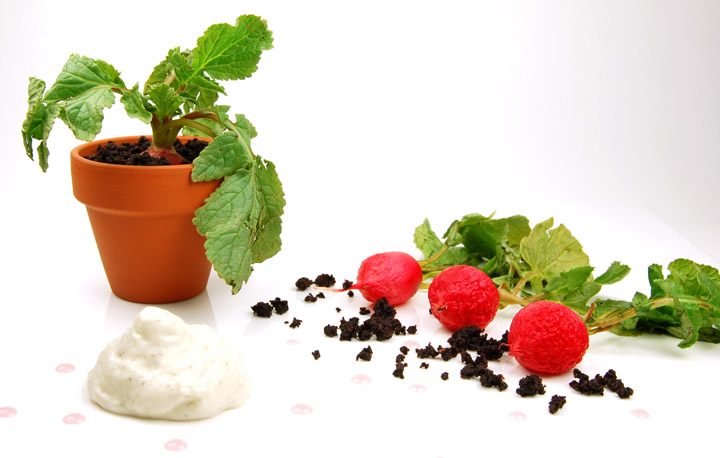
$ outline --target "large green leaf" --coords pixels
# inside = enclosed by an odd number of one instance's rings
[[[208,28],[202,37],[198,39],[197,46],[192,52],[192,62],[193,76],[205,72],[212,77],[221,80],[234,80],[247,78],[255,72],[263,50],[272,49],[272,32],[268,30],[266,21],[260,17],[248,15],[238,17],[235,26],[227,24],[216,24]]]

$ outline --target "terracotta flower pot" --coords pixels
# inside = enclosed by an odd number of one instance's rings
[[[132,166],[97,163],[83,158],[94,153],[98,146],[113,141],[118,144],[125,142],[136,142],[139,136],[113,138],[86,143],[71,151],[71,167],[73,191],[76,198],[85,204],[101,258],[111,289],[116,296],[129,301],[143,303],[163,303],[179,301],[193,297],[205,291],[212,266],[206,257],[204,247],[205,238],[198,233],[192,222],[195,210],[204,204],[205,199],[218,187],[220,181],[195,183],[190,178],[192,165],[155,166]],[[180,137],[181,142],[192,137]]]

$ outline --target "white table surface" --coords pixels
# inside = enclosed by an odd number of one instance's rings
[[[181,25],[175,33],[152,30],[130,34],[128,52],[118,44],[119,22],[130,20],[138,10],[153,18],[157,5],[132,1],[108,24],[90,2],[28,1],[3,4],[1,47],[12,67],[0,73],[3,88],[13,88],[2,111],[1,132],[9,138],[0,186],[3,209],[2,303],[0,317],[0,455],[153,456],[360,456],[364,454],[440,457],[551,450],[560,456],[598,455],[612,448],[646,453],[695,452],[714,448],[713,420],[720,405],[714,387],[720,373],[719,347],[702,343],[681,351],[673,338],[596,335],[579,369],[592,376],[612,368],[636,392],[631,399],[583,397],[568,388],[571,373],[545,379],[548,395],[523,400],[513,392],[525,371],[507,356],[490,367],[504,375],[511,388],[502,393],[459,378],[460,361],[432,361],[426,371],[411,353],[403,381],[391,376],[399,347],[409,342],[443,344],[450,334],[428,315],[425,292],[397,310],[402,323],[420,328],[416,336],[397,336],[386,342],[343,342],[323,336],[322,327],[356,315],[365,300],[336,293],[310,305],[294,287],[296,278],[326,273],[352,280],[362,259],[375,252],[401,250],[418,255],[412,243],[413,230],[426,216],[440,233],[454,219],[470,212],[527,215],[533,225],[551,216],[574,232],[599,272],[617,259],[634,269],[622,283],[605,288],[603,295],[629,299],[635,291],[647,291],[646,266],[683,257],[718,267],[720,251],[716,234],[720,185],[717,181],[720,114],[717,85],[719,51],[718,8],[713,2],[591,2],[581,7],[572,2],[551,2],[542,8],[526,1],[504,6],[481,2],[368,2],[344,9],[334,2],[203,3],[216,7],[194,11],[190,21],[177,6],[168,16]],[[213,273],[204,295],[165,307],[191,323],[207,323],[243,354],[255,389],[247,406],[199,422],[148,421],[110,414],[88,401],[84,380],[104,344],[128,327],[142,306],[117,299],[109,290],[82,205],[71,196],[68,151],[78,143],[59,122],[50,139],[50,170],[44,175],[23,154],[19,131],[25,111],[25,84],[30,74],[52,81],[71,51],[105,59],[120,69],[128,85],[141,80],[171,46],[188,46],[212,22],[231,22],[243,12],[266,16],[276,41],[251,80],[226,84],[234,111],[245,113],[258,129],[254,151],[276,163],[287,195],[282,252],[257,268],[248,284],[235,297]],[[119,105],[108,112],[101,137],[148,132],[136,121],[125,121]],[[265,319],[251,316],[250,305],[278,296],[290,302],[289,314]],[[507,308],[487,329],[498,338],[509,324],[514,308]],[[565,394],[569,403],[556,415],[547,414],[549,396]],[[356,353],[369,343],[375,352],[371,362],[354,361]],[[295,317],[304,321],[296,330],[283,323]],[[95,19],[81,29],[78,20]]]

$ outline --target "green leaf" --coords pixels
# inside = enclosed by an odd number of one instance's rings
[[[161,119],[171,118],[178,114],[179,114],[179,108],[184,102],[183,98],[178,95],[176,91],[167,84],[162,83],[150,87],[148,91],[148,97],[156,109],[156,116]]]
[[[252,246],[252,263],[260,263],[280,252],[281,246],[281,217],[284,211],[285,201],[281,183],[273,163],[257,158],[256,165],[259,185],[263,198],[265,206],[260,218],[255,242]]]
[[[115,92],[128,91],[119,76],[119,72],[110,65],[103,61],[72,54],[55,82],[45,95],[44,100],[47,104],[64,102],[64,106],[58,115],[69,126],[76,138],[86,141],[92,141],[100,131],[103,119],[103,110],[113,105],[115,100]]]
[[[597,284],[606,285],[616,283],[623,279],[628,275],[630,271],[630,267],[624,265],[617,261],[614,261],[611,265],[606,272],[601,275],[594,280]]]
[[[250,276],[253,263],[261,262],[277,253],[280,248],[281,217],[285,203],[281,186],[273,165],[257,158],[249,169],[241,169],[225,179],[218,189],[212,194],[203,207],[199,208],[193,221],[197,227],[199,233],[206,237],[206,253],[218,273],[233,289],[233,293],[237,293]]]
[[[678,345],[681,348],[688,348],[697,342],[699,335],[699,331],[703,321],[700,311],[696,303],[680,303],[676,301],[675,307],[677,312],[680,317],[680,326],[682,331],[683,339]]]
[[[553,225],[553,219],[551,218],[543,222],[539,223],[532,229],[531,233],[520,242],[520,252],[523,258],[533,272],[537,274],[536,279],[543,279],[552,277],[575,268],[589,265],[589,257],[584,253],[581,245],[563,224],[554,229],[550,229]]]
[[[550,278],[545,289],[546,292],[567,292],[579,288],[585,284],[590,277],[594,267],[588,266],[581,266],[565,272],[561,272],[560,275]]]
[[[152,114],[145,109],[143,98],[139,91],[139,85],[137,84],[130,90],[125,90],[120,98],[120,100],[125,107],[128,116],[139,119],[148,124],[152,118]]]
[[[60,113],[60,117],[68,126],[72,131],[76,138],[86,141],[92,141],[100,133],[104,117],[103,110],[112,106],[115,101],[115,96],[111,89],[100,86],[96,88],[88,90],[66,101],[64,107]]]
[[[48,137],[56,118],[60,115],[61,108],[59,105],[52,103],[47,104],[43,103],[42,98],[45,87],[44,81],[36,78],[30,78],[28,89],[28,111],[25,119],[22,125],[22,133],[23,141],[27,156],[31,159],[34,159],[33,148],[33,140],[41,140],[37,148],[39,164],[44,173],[47,170],[49,151],[46,145]]]
[[[193,75],[198,75],[205,72],[213,78],[224,80],[234,80],[247,78],[255,72],[263,50],[272,49],[272,32],[268,30],[266,21],[257,16],[245,15],[238,18],[234,27],[228,24],[216,24],[208,28],[202,37],[198,39],[197,46],[192,52],[192,63]]]
[[[415,229],[414,236],[414,242],[417,248],[419,249],[426,259],[431,257],[442,248],[443,243],[432,229],[429,220],[425,219],[422,224]],[[429,265],[429,267],[449,265],[458,265],[468,263],[468,257],[467,252],[464,247],[449,247],[437,260]]]
[[[244,138],[233,131],[228,131],[217,137],[209,144],[198,158],[193,163],[192,177],[193,181],[210,181],[221,178],[229,174],[234,173],[237,169],[246,167],[252,162],[250,149],[248,139]]]

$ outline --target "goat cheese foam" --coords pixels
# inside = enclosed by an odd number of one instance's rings
[[[109,343],[99,355],[95,367],[88,373],[87,386],[90,399],[105,409],[120,414],[146,418],[173,420],[196,420],[214,416],[225,410],[243,406],[249,397],[250,384],[243,366],[242,358],[207,325],[189,325],[177,316],[163,309],[150,306],[143,309],[136,317],[131,327]]]

